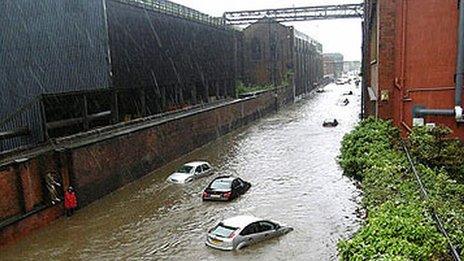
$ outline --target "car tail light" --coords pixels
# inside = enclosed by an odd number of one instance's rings
[[[208,197],[210,195],[206,192],[203,192],[203,197]]]
[[[227,237],[231,239],[235,237],[236,233],[237,232],[233,232],[232,234],[229,235],[231,236]]]
[[[230,197],[232,193],[230,192],[225,192],[223,195],[223,197],[228,198]]]

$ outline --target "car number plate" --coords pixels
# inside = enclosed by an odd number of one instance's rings
[[[220,195],[211,195],[211,198],[219,198],[222,196]]]

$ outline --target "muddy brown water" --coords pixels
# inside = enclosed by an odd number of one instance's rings
[[[327,92],[314,95],[224,137],[115,192],[79,211],[72,218],[63,218],[23,239],[17,243],[0,250],[0,260],[119,260],[136,259],[159,260],[337,260],[336,242],[341,238],[347,238],[359,228],[359,220],[356,216],[360,193],[349,179],[344,177],[336,161],[342,136],[352,129],[358,119],[359,107],[359,92],[351,85],[342,86],[328,85]],[[238,252],[226,252],[210,249],[204,245],[206,231],[221,220],[239,214],[250,214],[275,220],[292,226],[295,230],[285,236],[253,246]],[[252,187],[245,195],[230,203],[202,203],[201,191],[213,177],[221,174],[231,174],[239,176],[252,183]],[[208,160],[217,169],[211,177],[201,179],[188,186],[171,185],[165,182],[166,177],[182,163],[198,159]],[[346,90],[355,90],[355,96],[347,96],[351,102],[346,106],[338,106],[337,102]],[[326,129],[321,126],[324,118],[335,118],[341,123],[337,128]]]

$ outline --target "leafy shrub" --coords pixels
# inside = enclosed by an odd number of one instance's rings
[[[426,212],[423,206],[416,202],[413,204],[397,204],[391,201],[388,201],[375,209],[369,217],[369,222],[357,234],[354,238],[346,241],[339,242],[340,258],[346,260],[377,260],[381,259],[408,260],[435,260],[447,254],[447,247],[445,239],[435,228],[431,219],[425,218]]]
[[[444,168],[451,177],[463,183],[464,181],[464,145],[457,139],[449,137],[452,133],[451,129],[443,126],[438,126],[436,127],[415,127],[408,138],[409,147],[411,148],[411,154],[421,163],[431,168],[436,170]]]
[[[342,142],[341,155],[339,158],[339,163],[343,169],[345,174],[358,180],[362,180],[364,171],[376,161],[381,155],[395,146],[394,142],[399,138],[399,131],[393,127],[391,123],[387,121],[379,121],[373,118],[369,118],[358,125],[355,130],[345,136]]]
[[[274,88],[274,85],[270,84],[261,85],[247,86],[242,83],[244,82],[238,81],[237,80],[236,87],[236,95],[238,96],[242,94],[255,92],[259,91],[270,90]]]
[[[419,164],[417,169],[420,171],[423,183],[427,190],[430,198],[428,202],[427,202],[429,209],[434,209],[442,220],[452,242],[459,252],[463,254],[464,246],[464,184],[461,184],[450,178],[446,172],[442,170],[438,173],[423,165]]]
[[[339,161],[346,175],[361,180],[364,192],[363,205],[367,210],[368,216],[364,226],[352,239],[339,242],[340,258],[347,260],[424,260],[449,259],[446,240],[438,231],[428,213],[435,209],[442,219],[453,243],[463,255],[464,237],[464,185],[454,180],[450,174],[446,171],[455,171],[461,167],[455,166],[461,164],[459,158],[463,149],[460,142],[448,138],[450,131],[442,127],[432,130],[424,128],[414,130],[409,141],[412,153],[420,163],[416,166],[429,195],[429,200],[425,201],[421,198],[419,186],[412,172],[405,155],[399,148],[400,137],[398,130],[386,121],[370,119],[362,122],[350,133],[343,138]]]

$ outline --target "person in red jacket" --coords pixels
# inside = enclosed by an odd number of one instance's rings
[[[65,193],[64,198],[64,202],[66,214],[68,217],[73,215],[74,213],[74,211],[77,206],[77,199],[76,194],[72,186],[71,188],[71,185]]]

